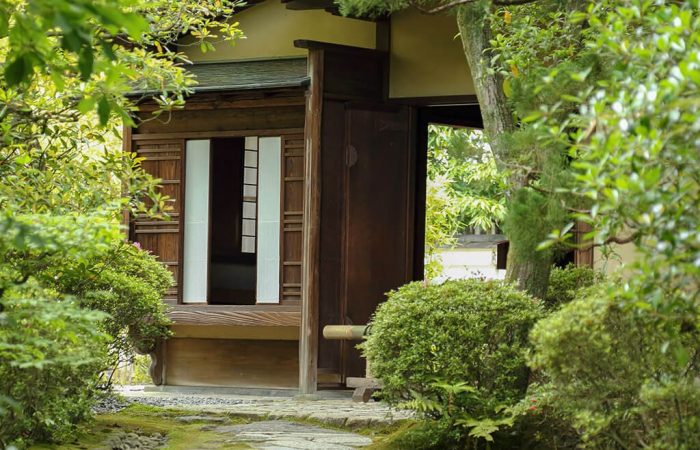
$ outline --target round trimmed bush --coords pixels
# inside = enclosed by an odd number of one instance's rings
[[[544,315],[540,304],[533,298],[505,283],[472,279],[449,281],[439,285],[427,285],[416,281],[388,294],[388,301],[379,306],[372,321],[369,337],[361,346],[370,363],[373,374],[384,382],[382,397],[393,404],[418,396],[434,394],[437,384],[464,384],[475,390],[474,395],[484,407],[514,402],[521,398],[527,388],[528,372],[525,353],[528,346],[528,333],[535,322]]]

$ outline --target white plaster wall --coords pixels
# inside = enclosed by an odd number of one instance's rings
[[[496,269],[496,248],[491,249],[445,249],[440,252],[443,266],[443,270],[437,281],[448,279],[482,278],[491,279],[503,279],[505,276],[505,270],[500,270]]]

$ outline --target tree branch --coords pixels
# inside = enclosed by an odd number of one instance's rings
[[[629,236],[625,237],[612,236],[600,243],[595,243],[581,248],[580,251],[585,251],[590,250],[597,247],[600,247],[611,244],[617,244],[622,245],[630,243],[637,239],[640,233],[636,232]]]
[[[454,0],[439,6],[432,8],[426,8],[419,5],[417,1],[414,0],[409,3],[420,11],[426,14],[436,14],[458,6],[473,3],[479,0]],[[511,6],[527,4],[536,2],[538,0],[492,0],[492,4],[499,6]]]

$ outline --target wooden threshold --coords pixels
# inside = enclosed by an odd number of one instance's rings
[[[168,317],[177,325],[212,325],[235,326],[300,326],[301,320],[301,311],[299,305],[174,305],[168,313]]]

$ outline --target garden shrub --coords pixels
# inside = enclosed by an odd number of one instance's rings
[[[134,349],[145,351],[152,349],[157,341],[169,335],[168,326],[170,322],[166,315],[166,306],[162,300],[167,290],[172,286],[173,280],[171,273],[154,256],[132,244],[119,242],[107,251],[84,262],[77,261],[71,264],[64,261],[58,262],[43,273],[46,279],[53,282],[56,289],[62,293],[79,297],[81,306],[110,314],[102,324],[104,330],[114,338],[110,345],[113,357],[131,355]]]
[[[0,266],[0,448],[11,443],[23,447],[35,441],[63,441],[71,437],[79,423],[90,416],[90,409],[100,390],[108,384],[102,379],[107,369],[118,364],[120,358],[132,356],[134,349],[149,351],[157,340],[168,337],[168,321],[162,297],[173,282],[170,272],[150,254],[131,244],[118,241],[84,256],[72,258],[61,255],[44,255],[41,262],[29,252],[8,253],[6,264]]]
[[[679,323],[674,330],[659,331],[660,326],[668,326],[650,316],[625,307],[601,285],[592,289],[536,325],[531,333],[535,351],[532,360],[533,367],[543,371],[551,382],[544,388],[554,408],[567,417],[580,432],[584,445],[593,448],[611,448],[692,449],[700,442],[700,388],[697,383],[700,372],[696,359],[700,348],[700,334],[696,328]],[[675,333],[684,346],[676,347],[665,338],[667,332]]]
[[[544,298],[544,306],[549,312],[557,309],[563,305],[574,300],[578,293],[590,286],[603,280],[603,273],[595,270],[591,267],[587,266],[577,266],[572,263],[563,268],[554,267],[550,274],[548,290]]]
[[[0,299],[2,307],[0,314],[0,398],[6,400],[0,404],[0,448],[12,445],[22,448],[34,441],[62,441],[73,437],[77,423],[89,417],[94,394],[93,386],[100,370],[102,370],[108,336],[100,330],[99,323],[105,318],[103,313],[83,309],[73,300],[55,300],[48,291],[44,298],[40,289],[5,289]]]
[[[537,301],[508,284],[473,279],[449,281],[439,285],[428,285],[418,282],[408,284],[389,294],[388,301],[379,306],[372,321],[370,335],[361,348],[370,362],[372,373],[383,381],[382,397],[389,402],[418,410],[425,417],[458,423],[475,435],[488,435],[501,425],[508,425],[511,418],[506,409],[520,400],[527,389],[529,373],[526,363],[529,330],[544,313]]]

